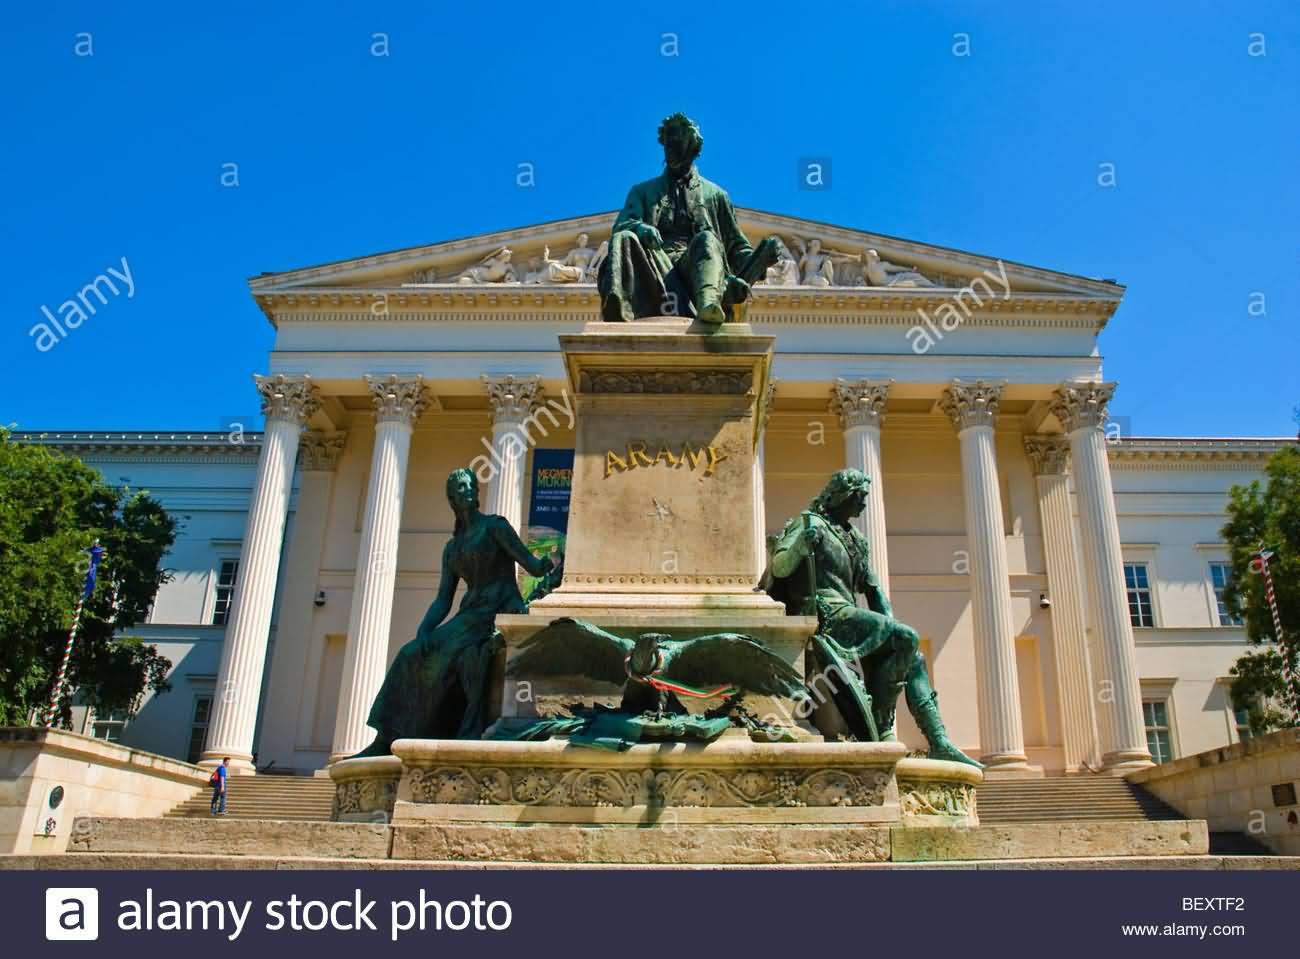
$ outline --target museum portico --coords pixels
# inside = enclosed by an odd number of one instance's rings
[[[874,478],[867,509],[858,521],[898,616],[917,628],[955,742],[999,773],[1025,775],[1148,763],[1147,680],[1176,683],[1178,676],[1144,673],[1126,578],[1131,551],[1112,472],[1135,441],[1107,427],[1113,384],[1106,383],[1096,337],[1122,302],[1119,285],[867,233],[739,208],[737,216],[750,239],[779,236],[784,255],[757,286],[744,318],[753,332],[777,338],[770,380],[745,384],[758,401],[753,518],[754,553],[815,495],[829,472],[850,465]],[[395,650],[413,634],[438,584],[437,560],[452,527],[442,485],[449,470],[469,464],[483,481],[483,506],[525,531],[536,504],[539,453],[574,448],[573,397],[557,339],[600,319],[592,276],[613,216],[604,214],[253,278],[251,295],[276,329],[275,346],[256,384],[266,418],[214,688],[204,759],[233,756],[237,765],[310,771],[368,744],[367,712]],[[1247,443],[1223,451],[1243,475],[1256,471],[1263,452]],[[1194,533],[1178,536],[1213,551],[1215,509],[1207,505]],[[913,746],[922,742],[910,719],[900,716],[900,737]],[[1185,448],[1185,459],[1209,458],[1198,446]]]

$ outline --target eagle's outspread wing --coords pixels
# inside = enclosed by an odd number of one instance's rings
[[[633,642],[604,631],[588,622],[567,617],[557,619],[523,643],[507,667],[507,675],[514,677],[581,677],[622,685],[627,679],[625,660],[634,646]]]
[[[662,643],[664,662],[660,674],[669,679],[694,686],[710,686],[730,683],[748,692],[786,697],[801,697],[804,692],[803,680],[792,666],[757,641],[743,634],[719,633],[678,642],[672,641]]]

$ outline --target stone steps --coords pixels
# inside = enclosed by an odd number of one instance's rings
[[[977,787],[977,812],[983,825],[1023,822],[1090,821],[1168,821],[1182,818],[1179,813],[1139,787],[1117,777],[1099,776],[1077,776],[1022,780],[990,780]]]
[[[226,819],[251,820],[329,821],[334,793],[334,783],[328,779],[312,777],[263,776],[230,776],[227,785]],[[178,818],[210,817],[211,788],[205,787],[167,813],[168,817]]]

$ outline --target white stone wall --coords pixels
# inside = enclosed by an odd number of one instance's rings
[[[158,646],[160,653],[172,661],[170,692],[145,696],[137,716],[124,728],[121,745],[183,759],[189,744],[196,695],[213,694],[225,627],[211,624],[217,577],[222,558],[239,557],[249,499],[256,468],[257,438],[256,434],[244,435],[245,445],[228,454],[206,455],[164,450],[83,452],[80,458],[103,474],[107,482],[149,492],[177,520],[176,539],[162,563],[174,578],[160,589],[147,620],[130,633]],[[86,707],[74,706],[73,730],[91,735],[94,717]]]
[[[1288,729],[1226,747],[1201,752],[1152,769],[1141,771],[1129,777],[1188,817],[1207,820],[1210,831],[1243,832],[1281,855],[1300,855],[1300,805],[1292,801],[1300,787],[1300,730]]]
[[[208,778],[205,770],[164,757],[64,732],[44,729],[0,727],[0,853],[57,853],[65,850],[79,816],[146,818],[160,816],[204,787]],[[63,800],[54,810],[47,810],[48,798],[55,787],[63,787]]]
[[[1152,579],[1155,628],[1134,628],[1139,668],[1146,697],[1168,698],[1174,757],[1188,756],[1238,742],[1227,690],[1230,667],[1251,648],[1242,627],[1220,627],[1210,577],[1209,562],[1229,558],[1220,533],[1231,486],[1257,480],[1263,472],[1244,465],[1210,461],[1132,462],[1121,460],[1113,465],[1112,474],[1126,562],[1146,562]]]

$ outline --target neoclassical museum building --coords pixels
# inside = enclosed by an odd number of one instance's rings
[[[1251,481],[1286,439],[1137,437],[1107,413],[1111,393],[1096,340],[1108,322],[1124,322],[1120,284],[743,208],[736,211],[750,240],[779,235],[785,253],[756,287],[745,318],[755,332],[777,338],[770,382],[755,385],[760,418],[752,532],[759,547],[811,501],[833,471],[853,465],[874,479],[861,526],[898,618],[916,627],[953,741],[998,772],[1057,775],[1157,762],[1236,742],[1243,730],[1226,694],[1230,667],[1249,647],[1240,623],[1220,600],[1228,556],[1219,534],[1229,487]],[[392,655],[414,634],[439,585],[439,558],[454,521],[443,490],[450,470],[469,465],[481,478],[483,510],[504,515],[540,548],[555,549],[563,534],[574,439],[571,388],[556,338],[601,319],[593,276],[613,219],[611,212],[252,278],[250,296],[275,329],[275,347],[249,384],[249,407],[260,400],[265,431],[233,424],[226,431],[17,434],[81,458],[113,481],[149,490],[180,520],[167,583],[137,634],[173,661],[170,691],[145,700],[134,717],[76,712],[78,731],[193,762],[229,756],[240,770],[310,774],[370,743],[365,717]],[[711,534],[704,528],[677,533],[681,542],[627,543],[677,562]],[[902,709],[899,736],[918,749],[925,741]]]

